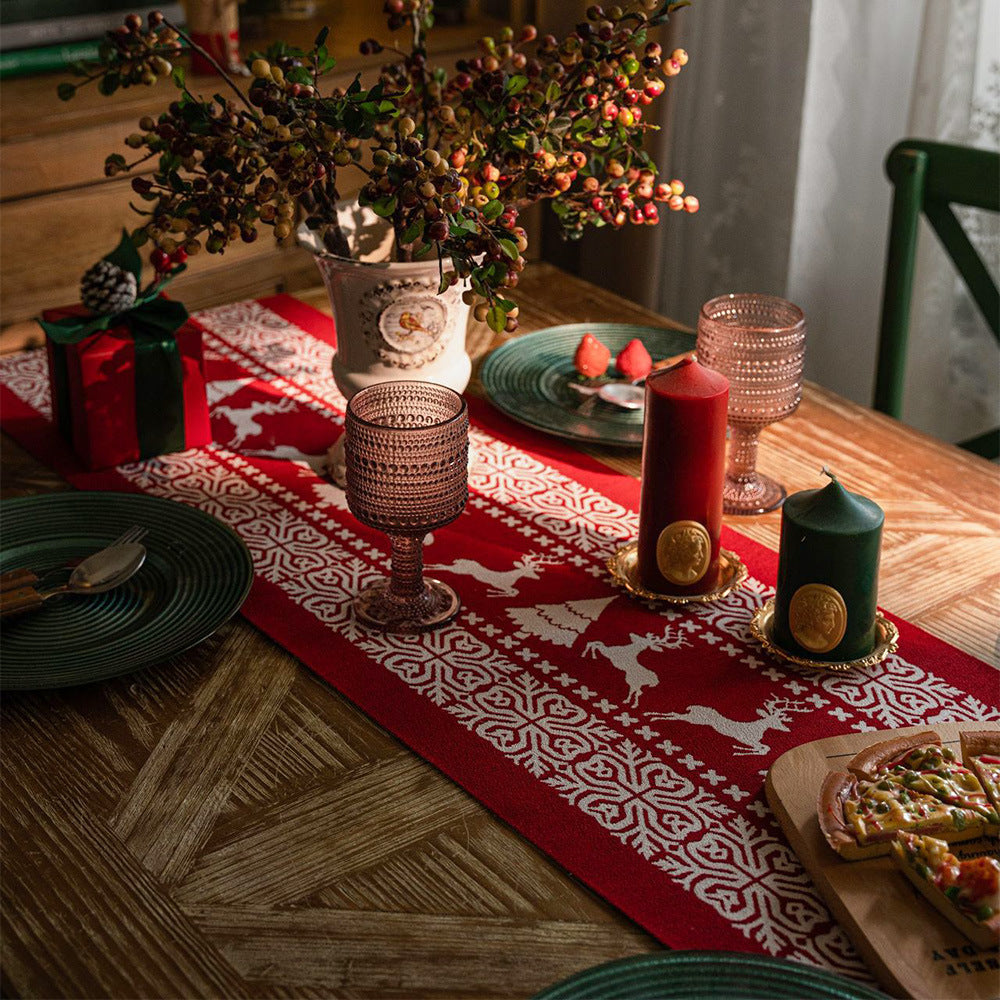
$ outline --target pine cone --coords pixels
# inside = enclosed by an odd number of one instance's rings
[[[86,271],[81,282],[81,301],[86,308],[99,315],[117,314],[131,308],[135,303],[137,295],[137,281],[133,274],[106,260],[101,260]]]

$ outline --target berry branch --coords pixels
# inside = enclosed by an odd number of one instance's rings
[[[148,206],[135,238],[152,242],[154,267],[170,268],[196,252],[222,253],[234,240],[255,241],[260,226],[269,226],[278,242],[291,241],[298,210],[330,254],[350,255],[337,220],[338,172],[351,167],[365,177],[358,200],[393,227],[398,260],[438,256],[441,290],[464,281],[466,299],[495,330],[517,328],[517,307],[508,297],[526,263],[527,234],[516,222],[525,205],[549,200],[567,238],[578,238],[586,227],[656,224],[659,202],[676,211],[696,212],[698,203],[679,180],[656,182],[657,168],[643,148],[644,135],[657,127],[644,120],[644,112],[689,60],[681,48],[667,56],[647,34],[685,2],[589,8],[585,19],[562,41],[526,25],[517,37],[510,27],[480,41],[480,55],[458,61],[451,71],[428,64],[425,35],[433,27],[433,0],[383,0],[389,30],[409,29],[409,47],[364,40],[359,48],[367,57],[386,52],[377,83],[366,91],[358,81],[322,97],[320,79],[334,67],[323,29],[308,52],[279,42],[248,58],[253,79],[246,94],[214,59],[156,11],[143,20],[133,13],[102,45],[100,66],[73,68],[83,82],[60,84],[59,95],[69,100],[78,87],[98,79],[101,93],[170,76],[181,93],[158,117],[145,116],[125,144],[146,154],[131,164],[117,152],[106,158],[105,171],[111,177],[156,157],[153,175],[133,177],[132,188]],[[202,53],[239,99],[195,96],[171,62],[184,42]]]

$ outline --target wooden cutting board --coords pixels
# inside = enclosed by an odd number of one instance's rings
[[[960,758],[959,733],[962,729],[1000,729],[996,723],[945,724],[839,736],[804,744],[785,753],[772,765],[766,780],[766,796],[790,843],[835,916],[884,988],[894,995],[919,1000],[993,1000],[1000,995],[1000,957],[997,950],[979,950],[928,903],[886,857],[853,862],[844,861],[827,844],[820,831],[816,811],[817,794],[827,771],[844,769],[852,756],[866,747],[893,736],[934,729]],[[954,845],[953,850],[960,858],[998,852],[997,838],[983,838]]]

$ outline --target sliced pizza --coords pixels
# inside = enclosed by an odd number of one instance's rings
[[[850,773],[836,772],[827,775],[821,790],[818,808],[820,827],[829,844],[844,857],[852,860],[887,854],[896,832],[931,834],[950,842],[967,840],[995,831],[1000,823],[1000,817],[973,770],[956,761],[953,751],[943,746],[936,732],[928,731],[875,744],[855,756],[848,765]]]
[[[827,775],[820,792],[818,811],[820,828],[831,847],[849,861],[888,854],[891,840],[901,831],[935,835],[951,842],[973,839],[986,833],[990,826],[979,810],[950,804],[934,796],[911,790],[903,784],[884,779],[869,781],[845,772],[832,772]]]
[[[886,781],[901,785],[909,792],[931,796],[945,804],[978,814],[991,831],[1000,824],[1000,819],[994,799],[988,794],[975,770],[957,760],[950,747],[943,747],[937,733],[929,731],[908,737],[885,741],[857,755],[848,766],[853,773],[874,781]]]
[[[900,832],[891,843],[892,860],[923,895],[957,928],[976,945],[982,948],[996,947],[1000,941],[1000,862],[990,856],[961,860],[948,851],[948,845],[944,840]]]
[[[960,733],[963,764],[975,773],[995,809],[1000,810],[1000,731],[972,731]]]

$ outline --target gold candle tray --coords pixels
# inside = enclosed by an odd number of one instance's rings
[[[708,603],[720,600],[741,586],[748,576],[748,570],[738,555],[732,551],[720,548],[720,575],[718,584],[713,590],[699,594],[667,594],[650,591],[640,585],[638,571],[638,542],[634,539],[614,552],[606,563],[615,584],[625,589],[631,596],[641,600],[676,604],[697,603]]]
[[[878,664],[897,649],[899,636],[897,627],[881,614],[876,613],[875,626],[875,645],[871,653],[863,657],[848,661],[824,661],[806,658],[783,650],[774,640],[774,598],[770,598],[756,610],[750,624],[750,633],[772,656],[798,666],[833,672],[844,672]]]

